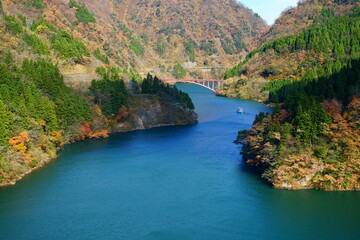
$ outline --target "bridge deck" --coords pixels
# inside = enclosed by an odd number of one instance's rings
[[[166,83],[186,82],[189,83],[196,84],[204,87],[214,92],[216,92],[216,89],[222,88],[223,86],[224,80],[204,79],[159,79],[162,81]]]
[[[224,82],[224,80],[204,79],[161,79],[162,81],[167,82]]]

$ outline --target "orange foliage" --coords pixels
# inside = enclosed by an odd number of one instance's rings
[[[25,153],[27,149],[27,146],[26,148],[25,143],[29,142],[30,140],[27,132],[22,132],[21,131],[20,136],[16,136],[12,138],[9,139],[9,145],[13,147],[21,152]]]
[[[98,131],[91,134],[90,137],[91,138],[105,138],[109,137],[108,132],[107,130],[101,130],[103,131]]]
[[[51,134],[52,138],[52,142],[57,146],[55,147],[60,147],[64,145],[64,141],[62,137],[62,131],[58,132],[60,131],[52,131]]]
[[[28,132],[24,131],[19,134],[19,136],[16,136],[9,139],[9,145],[21,153],[24,161],[28,164],[30,164],[32,160],[32,158],[26,153],[28,148],[26,145],[30,140],[28,134]]]

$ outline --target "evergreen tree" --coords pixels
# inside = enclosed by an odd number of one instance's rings
[[[7,106],[5,105],[3,101],[0,100],[0,145],[5,146],[7,145],[7,138],[9,137],[9,133],[11,132],[13,124],[13,114],[9,111]]]

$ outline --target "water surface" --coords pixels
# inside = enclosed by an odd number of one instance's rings
[[[112,135],[109,139],[85,141],[67,146],[61,153],[58,159],[45,168],[30,175],[13,187],[0,189],[0,240],[81,240],[99,239],[103,240],[118,239],[198,239],[202,240],[253,239],[272,239],[276,240],[305,239],[360,239],[360,192],[285,191],[273,189],[246,168],[239,154],[240,146],[233,144],[238,130],[249,128],[256,114],[261,111],[271,111],[266,106],[256,102],[215,97],[211,92],[198,86],[182,84],[178,87],[190,93],[194,101],[199,117],[200,123],[192,126],[160,128],[123,134]],[[234,113],[238,106],[245,110],[245,114]]]

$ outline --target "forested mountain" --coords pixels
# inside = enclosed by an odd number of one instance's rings
[[[360,7],[358,1],[322,1],[310,0],[300,2],[297,8],[288,10],[268,32],[264,21],[250,10],[232,0],[189,0],[185,1],[125,0],[86,1],[82,0],[9,0],[0,2],[0,185],[12,183],[56,156],[56,151],[66,143],[83,139],[103,137],[114,131],[127,131],[161,125],[187,124],[196,122],[196,114],[192,111],[194,107],[188,95],[173,87],[166,86],[157,78],[148,73],[144,80],[136,70],[143,74],[152,72],[177,78],[189,77],[198,78],[215,76],[219,73],[212,68],[222,68],[236,63],[240,59],[244,59],[241,63],[225,73],[226,82],[222,94],[226,96],[269,101],[276,106],[274,114],[259,114],[250,132],[241,132],[238,140],[244,143],[243,154],[249,164],[261,168],[264,177],[277,187],[290,189],[311,188],[330,190],[344,190],[359,189],[360,151],[359,147],[360,77],[359,69],[360,49]],[[207,73],[196,71],[198,67],[204,69]]]
[[[189,96],[173,87],[168,86],[150,75],[144,80],[137,74],[131,71],[112,64],[108,57],[97,50],[92,53],[82,39],[77,39],[72,36],[71,32],[54,25],[42,17],[32,21],[20,13],[16,16],[8,15],[0,1],[0,182],[0,186],[12,184],[31,171],[42,166],[55,157],[58,151],[64,144],[87,138],[107,137],[110,132],[130,131],[136,129],[144,129],[154,126],[196,123],[197,115],[192,111],[194,107]],[[95,76],[93,80],[86,84],[77,87],[76,91],[65,84],[64,77],[59,68],[72,65],[85,67],[90,65],[95,71],[88,76]],[[42,1],[31,1],[27,7],[41,10],[45,9]],[[88,11],[84,11],[78,18],[88,22],[94,21]],[[141,89],[141,82],[147,82],[147,88]],[[105,63],[99,65],[98,60]]]
[[[249,74],[251,64],[260,57],[273,57],[266,60],[272,63],[256,72],[265,79],[261,88],[264,95],[271,103],[276,104],[273,114],[260,113],[257,117],[251,130],[239,132],[238,141],[244,145],[242,153],[248,164],[260,170],[262,176],[278,188],[293,189],[304,189],[313,188],[325,190],[360,190],[360,88],[360,7],[356,7],[351,12],[341,16],[337,16],[332,9],[324,9],[313,24],[305,30],[297,34],[276,39],[264,45],[248,55],[247,59],[236,68],[243,74]],[[248,82],[238,82],[244,86]]]
[[[4,1],[4,7],[8,14],[16,15],[20,13],[26,17],[29,22],[37,21],[41,15],[45,20],[64,30],[69,31],[75,39],[82,39],[91,52],[101,61],[90,61],[83,67],[74,67],[70,65],[61,65],[59,69],[70,77],[80,73],[84,79],[89,83],[93,76],[88,76],[95,71],[94,65],[110,62],[121,67],[132,68],[143,74],[151,72],[172,78],[176,70],[175,66],[182,66],[189,67],[185,73],[190,77],[202,77],[208,74],[214,77],[224,72],[222,68],[231,67],[241,58],[256,47],[261,35],[269,28],[260,17],[234,0],[189,0],[185,1],[175,0],[168,1],[158,0],[104,0],[100,1],[68,0],[26,1],[22,0],[12,1]],[[200,71],[195,68],[221,68],[218,72]]]
[[[333,2],[328,1],[331,7],[322,7],[319,14],[314,17],[310,26],[297,34],[278,38],[264,44],[247,56],[245,60],[230,70],[226,72],[225,78],[228,79],[224,91],[219,93],[227,96],[261,100],[267,100],[269,92],[261,91],[266,84],[277,84],[275,80],[298,80],[311,73],[310,69],[332,62],[339,65],[344,58],[350,59],[359,56],[359,20],[355,8],[356,6],[355,1],[344,1],[339,3],[336,11]],[[296,9],[292,11],[297,13],[305,6],[314,6],[315,3],[321,3],[321,1],[306,1],[299,4],[299,10]],[[342,12],[348,13],[342,16],[337,16]]]
[[[172,0],[151,0],[147,1],[131,0],[122,0],[120,4],[125,5],[119,11],[120,19],[128,24],[130,29],[134,29],[140,36],[146,36],[146,40],[151,46],[164,60],[160,61],[166,66],[168,61],[181,63],[185,61],[197,62],[197,67],[204,67],[208,68],[217,67],[230,67],[233,62],[245,55],[256,47],[262,34],[267,30],[267,26],[260,17],[234,0],[188,0],[184,1]]]
[[[282,108],[278,105],[272,114],[261,113],[257,118],[251,130],[239,132],[238,140],[244,144],[242,153],[248,164],[255,167],[261,171],[262,176],[278,188],[293,189],[302,189],[313,188],[325,190],[360,190],[360,93],[360,61],[359,59],[350,61],[337,71],[328,76],[307,78],[297,82],[289,83],[274,91],[280,97],[275,100],[283,99]]]
[[[268,31],[263,38],[263,43],[271,41],[277,38],[286,36],[296,34],[300,32],[308,27],[315,22],[319,22],[319,16],[323,15],[323,10],[329,11],[330,10],[332,14],[336,16],[340,16],[350,12],[353,8],[355,3],[359,1],[353,0],[302,0],[298,2],[297,7],[292,7],[288,9],[283,11],[281,15],[271,27]]]

